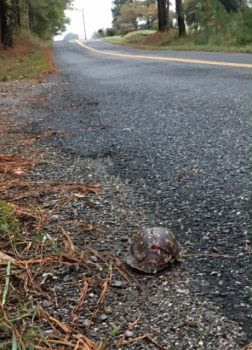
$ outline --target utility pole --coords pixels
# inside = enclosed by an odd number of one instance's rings
[[[85,17],[84,9],[82,9],[82,14],[83,22],[84,36],[85,40],[87,40],[86,32]]]

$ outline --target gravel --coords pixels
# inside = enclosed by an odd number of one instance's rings
[[[71,201],[64,212],[53,215],[51,220],[82,218],[102,230],[103,234],[90,234],[86,232],[72,232],[71,236],[80,248],[92,247],[100,251],[108,251],[123,260],[127,253],[128,241],[140,226],[164,225],[172,229],[183,247],[185,254],[209,254],[209,256],[187,256],[181,266],[150,276],[131,271],[142,288],[138,290],[116,278],[111,282],[111,292],[107,297],[104,311],[99,314],[99,320],[91,327],[89,335],[97,339],[108,336],[116,326],[122,327],[117,337],[124,333],[127,338],[135,337],[151,332],[155,340],[167,349],[190,349],[237,350],[249,342],[249,329],[251,322],[249,307],[250,286],[248,280],[249,254],[245,244],[248,239],[248,153],[248,120],[251,77],[247,70],[201,67],[173,64],[158,63],[110,59],[88,54],[72,44],[57,44],[55,48],[56,60],[64,72],[64,76],[50,77],[35,85],[29,85],[20,99],[21,87],[15,97],[1,99],[0,106],[14,110],[19,105],[19,111],[10,117],[26,132],[38,133],[49,128],[53,130],[67,129],[68,134],[64,136],[57,134],[46,140],[41,139],[35,148],[46,149],[48,163],[32,170],[31,177],[38,179],[71,180],[101,184],[105,191],[101,197],[91,197],[86,201]],[[62,270],[58,271],[55,291],[64,304],[54,310],[54,316],[67,319],[79,292],[71,288],[71,283],[81,278],[77,271]],[[99,294],[89,292],[88,301],[81,313],[84,328],[89,325],[91,303],[97,301]],[[130,347],[134,349],[155,349],[155,344],[141,342]],[[131,332],[127,327],[140,316],[140,320]],[[37,102],[32,102],[27,98],[31,95],[42,96]],[[0,89],[6,89],[7,85],[2,84]],[[1,145],[2,151],[10,149]],[[212,253],[221,255],[211,258]],[[52,308],[48,302],[43,306]],[[223,254],[233,256],[224,258]]]

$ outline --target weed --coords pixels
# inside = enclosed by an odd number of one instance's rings
[[[9,204],[2,200],[0,200],[0,232],[4,234],[8,233],[8,235],[10,234],[13,238],[18,231],[19,231],[20,225],[19,221],[14,217],[14,211],[12,207]]]

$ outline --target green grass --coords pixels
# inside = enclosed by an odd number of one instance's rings
[[[0,81],[18,80],[25,79],[37,78],[44,74],[52,72],[54,69],[53,67],[51,49],[47,42],[46,44],[35,39],[31,37],[20,37],[17,41],[16,45],[12,48],[8,49],[4,49],[0,47]]]
[[[236,45],[232,40],[232,38],[210,38],[207,43],[197,43],[200,41],[193,35],[189,35],[184,38],[177,38],[177,30],[170,30],[169,32],[164,34],[153,31],[139,31],[128,33],[127,35],[121,36],[105,37],[104,40],[113,44],[125,46],[147,50],[160,50],[197,51],[220,52],[229,52],[248,53],[252,53],[252,44],[242,45]]]
[[[5,60],[3,69],[0,69],[0,81],[17,80],[31,78],[36,77],[41,74],[48,72],[48,67],[47,62],[44,56],[40,52],[36,52],[32,54],[19,59],[15,59]]]
[[[9,204],[4,201],[0,200],[0,234],[3,234],[7,232],[12,232],[13,234],[19,231],[19,226],[20,228],[19,222],[13,215],[13,209]]]
[[[138,31],[134,31],[129,33],[124,36],[124,38],[130,38],[136,36],[148,36],[148,35],[156,33],[156,31],[154,30],[142,30]]]

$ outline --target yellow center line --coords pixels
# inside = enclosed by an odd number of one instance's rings
[[[178,62],[196,64],[212,65],[221,66],[240,68],[252,68],[252,64],[229,62],[215,61],[203,60],[184,58],[165,57],[159,56],[155,56],[137,55],[131,54],[115,53],[110,51],[100,50],[91,47],[78,40],[74,41],[80,46],[92,52],[99,54],[120,57],[138,59],[152,60],[159,61],[163,61]]]

